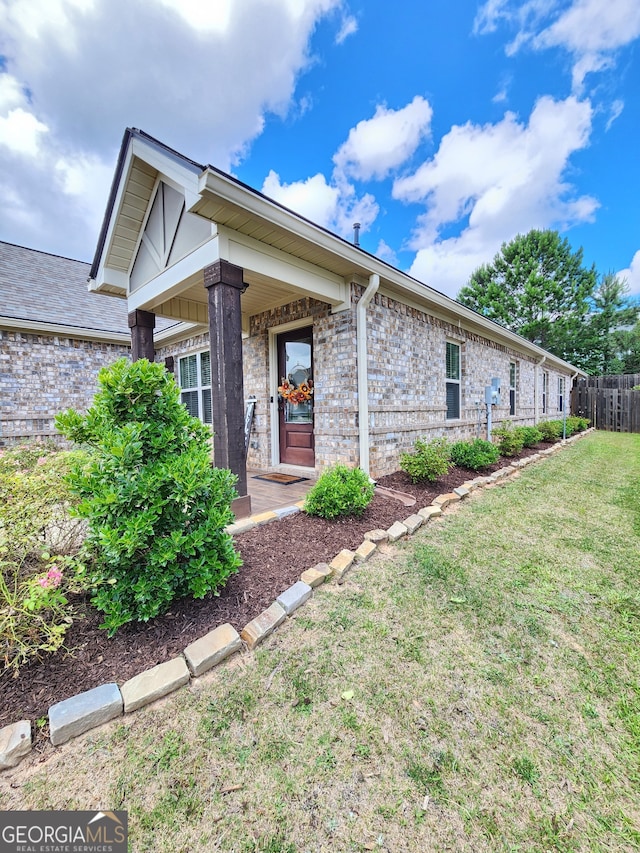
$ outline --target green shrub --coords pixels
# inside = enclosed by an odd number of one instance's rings
[[[542,434],[544,442],[555,442],[562,438],[563,432],[563,422],[559,420],[549,420],[538,423],[537,427]],[[569,431],[567,431],[567,435],[570,435]]]
[[[534,446],[543,440],[542,433],[534,426],[519,426],[514,429],[522,438],[523,442],[523,447],[528,448]]]
[[[86,553],[92,562],[95,591],[92,603],[106,615],[102,625],[112,636],[119,627],[133,620],[146,621],[166,611],[174,599],[191,594],[196,599],[216,591],[241,564],[225,527],[234,518],[229,505],[235,496],[235,478],[230,471],[211,468],[208,427],[190,416],[180,401],[180,392],[172,376],[160,365],[141,360],[132,363],[122,359],[99,372],[99,391],[85,416],[71,410],[58,416],[55,423],[64,436],[88,448],[89,464],[74,467],[68,482],[79,501],[77,514],[88,521]]]
[[[53,447],[37,443],[6,450],[0,455],[0,637],[0,657],[5,667],[17,673],[22,665],[62,647],[66,632],[73,620],[74,610],[67,597],[70,592],[82,592],[84,585],[82,565],[72,556],[80,546],[84,532],[82,523],[68,516],[69,496],[63,478],[73,460],[79,463],[82,457],[78,454],[56,452]]]
[[[490,466],[498,461],[500,455],[497,447],[491,442],[479,438],[469,441],[460,441],[453,444],[451,448],[451,460],[455,465],[477,471]]]
[[[447,474],[453,464],[451,460],[451,447],[446,438],[436,438],[429,441],[422,439],[416,439],[413,453],[405,452],[400,455],[400,466],[403,471],[408,474],[413,483],[425,481],[434,481],[440,476]]]
[[[328,519],[351,515],[360,516],[371,502],[374,492],[374,485],[367,474],[359,468],[350,469],[346,465],[338,463],[325,471],[307,494],[304,507],[306,513]]]
[[[493,429],[492,436],[496,442],[500,455],[504,457],[510,457],[515,455],[521,451],[524,445],[524,439],[520,431],[512,426],[510,422],[504,422],[499,428]]]
[[[589,427],[590,423],[589,419],[579,416],[570,416],[566,418],[567,430],[567,435],[574,434],[583,431]]]

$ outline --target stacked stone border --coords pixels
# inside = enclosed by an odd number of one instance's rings
[[[366,562],[383,542],[392,543],[414,533],[433,518],[440,516],[445,508],[468,497],[473,491],[502,481],[528,465],[553,454],[590,432],[591,428],[524,459],[513,462],[489,476],[478,476],[449,493],[440,495],[429,504],[401,521],[395,521],[388,530],[374,530],[365,534],[363,543],[354,551],[342,549],[329,564],[321,563],[305,570],[298,581],[279,595],[270,607],[248,623],[239,633],[231,624],[223,624],[187,646],[181,655],[136,675],[120,686],[115,683],[104,684],[55,704],[49,708],[48,716],[51,744],[58,746],[108,721],[133,712],[174,691],[213,668],[235,653],[245,648],[252,651],[268,637],[313,595],[313,589],[328,581],[343,584],[347,574],[354,564]],[[0,728],[0,771],[14,767],[32,751],[32,724],[28,719]],[[285,508],[263,513],[234,523],[226,529],[233,534],[238,534],[301,511],[304,501]]]

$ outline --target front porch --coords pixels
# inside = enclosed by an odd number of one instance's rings
[[[264,512],[278,510],[292,505],[303,499],[314,484],[316,479],[315,472],[311,470],[301,469],[278,468],[273,471],[264,471],[251,469],[247,470],[247,487],[251,502],[250,515],[257,515]],[[255,478],[262,478],[270,473],[283,474],[292,476],[299,481],[286,484]],[[246,517],[239,513],[238,518]]]

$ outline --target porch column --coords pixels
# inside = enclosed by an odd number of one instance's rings
[[[154,362],[155,354],[153,335],[153,330],[155,326],[155,313],[137,309],[128,314],[128,325],[131,331],[131,340],[132,360],[134,361],[145,358],[149,361]]]
[[[204,269],[204,284],[208,291],[211,368],[212,419],[214,434],[214,463],[217,467],[230,469],[239,478],[236,486],[239,496],[232,507],[237,516],[249,515],[251,505],[247,490],[246,458],[244,428],[244,400],[242,350],[241,294],[247,287],[243,280],[243,269],[224,260],[219,260]]]

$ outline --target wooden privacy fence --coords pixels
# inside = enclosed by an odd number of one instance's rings
[[[571,413],[589,418],[595,428],[612,431],[640,433],[640,390],[632,390],[634,386],[640,386],[640,374],[612,375],[579,379],[572,390],[571,399]]]

